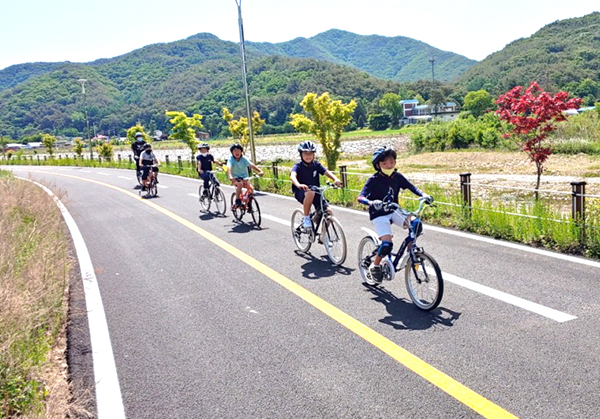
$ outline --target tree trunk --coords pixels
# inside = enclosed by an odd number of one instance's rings
[[[536,185],[535,190],[535,200],[538,201],[539,199],[539,189],[541,181],[541,177],[543,169],[543,167],[541,163],[536,161],[537,177]]]

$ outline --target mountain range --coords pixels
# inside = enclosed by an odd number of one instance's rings
[[[309,38],[300,38],[277,44],[247,42],[249,87],[253,106],[266,121],[265,130],[271,132],[292,128],[287,124],[289,113],[301,111],[299,104],[306,92],[330,92],[332,96],[346,101],[355,98],[360,102],[355,114],[355,123],[366,121],[368,113],[378,112],[377,100],[383,93],[400,91],[418,93],[426,99],[431,92],[431,57],[435,58],[436,83],[451,81],[443,86],[443,93],[459,101],[467,91],[485,89],[497,96],[516,85],[526,85],[535,80],[549,90],[565,89],[586,99],[589,104],[600,99],[600,13],[596,12],[581,18],[558,21],[546,26],[528,38],[517,40],[478,63],[459,55],[438,50],[420,41],[403,37],[364,36],[334,29]],[[85,127],[84,103],[78,79],[87,78],[86,100],[91,125],[107,134],[115,134],[138,122],[150,128],[164,129],[167,125],[164,110],[178,110],[203,114],[206,128],[214,135],[220,133],[225,125],[219,113],[224,105],[239,115],[244,112],[238,43],[221,40],[212,34],[201,33],[180,41],[150,45],[117,57],[85,63],[31,63],[15,65],[0,71],[0,135],[8,135],[14,138],[43,131],[69,135],[83,134]]]

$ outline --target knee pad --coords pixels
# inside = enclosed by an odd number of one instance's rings
[[[377,254],[378,256],[385,257],[391,254],[393,247],[393,243],[388,241],[383,241],[380,245],[378,249]]]

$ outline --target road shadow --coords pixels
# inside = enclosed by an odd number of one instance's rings
[[[242,234],[247,233],[252,231],[256,231],[269,230],[258,226],[257,226],[252,222],[248,223],[240,222],[236,220],[234,220],[234,221],[231,228],[228,232],[229,233],[238,233]]]
[[[226,215],[223,215],[219,213],[208,212],[201,210],[200,211],[199,219],[202,220],[211,220],[217,218],[226,218]]]
[[[409,299],[399,298],[388,290],[381,286],[377,287],[370,286],[365,284],[367,289],[373,296],[372,300],[383,303],[389,315],[379,320],[379,322],[389,325],[398,330],[425,330],[430,328],[439,329],[445,329],[453,326],[462,314],[443,307],[438,307],[430,312],[421,310],[414,305]]]
[[[307,261],[301,265],[302,271],[302,277],[313,280],[321,279],[333,276],[339,274],[347,276],[351,275],[355,269],[351,269],[344,266],[334,266],[326,256],[316,257],[309,253],[304,253],[296,249],[293,253]]]

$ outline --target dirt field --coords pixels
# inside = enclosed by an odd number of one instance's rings
[[[448,180],[459,180],[459,174],[465,172],[471,172],[473,182],[503,186],[530,187],[535,186],[535,166],[524,153],[513,152],[453,151],[449,152],[424,153],[411,155],[403,152],[398,159],[398,166],[401,172],[410,177],[425,179]],[[541,188],[564,191],[571,190],[570,182],[584,180],[588,184],[586,193],[600,195],[600,157],[581,155],[568,156],[564,155],[552,155],[547,162],[542,179]],[[350,171],[354,168],[370,169],[369,161],[365,160],[344,161]]]

